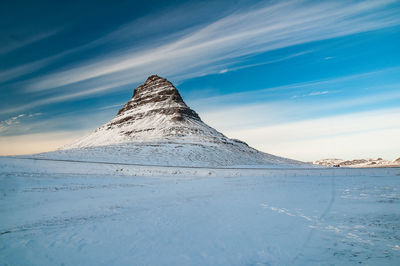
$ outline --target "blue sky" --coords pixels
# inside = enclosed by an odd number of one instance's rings
[[[79,1],[68,3],[53,1],[1,1],[0,9],[0,154],[19,154],[51,150],[85,134],[113,117],[121,106],[132,97],[133,89],[151,74],[158,74],[169,79],[177,86],[188,105],[197,111],[203,120],[230,137],[239,138],[264,151],[303,160],[312,160],[330,157],[348,158],[363,157],[383,157],[388,160],[400,157],[400,64],[400,1],[373,1],[145,1]]]

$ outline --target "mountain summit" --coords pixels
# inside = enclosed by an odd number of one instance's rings
[[[129,163],[186,166],[220,166],[243,165],[302,165],[302,163],[257,151],[241,141],[228,138],[203,122],[197,113],[186,105],[176,87],[166,79],[153,74],[142,84],[135,89],[132,97],[118,112],[112,120],[96,129],[87,136],[51,154],[53,158],[81,158],[100,159],[104,161],[116,161]]]
[[[181,121],[185,120],[184,117],[201,121],[201,120],[197,113],[190,109],[184,102],[180,94],[173,84],[166,79],[153,74],[146,81],[146,82],[135,89],[132,99],[125,104],[123,108],[119,110],[118,115],[124,114],[130,110],[140,107],[148,108],[152,110],[148,115],[154,114],[173,115],[172,120]]]
[[[198,114],[187,106],[183,100],[179,92],[173,84],[166,79],[153,74],[142,84],[135,89],[132,98],[121,108],[113,119],[86,137],[67,147],[74,148],[109,145],[132,142],[156,141],[201,142],[226,142],[230,140],[222,134],[205,124],[200,118]]]

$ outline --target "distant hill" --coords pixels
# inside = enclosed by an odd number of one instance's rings
[[[400,168],[400,158],[390,161],[384,160],[381,158],[374,159],[370,158],[368,159],[356,159],[352,160],[332,159],[323,159],[312,162],[317,165],[331,166],[340,167],[394,167],[399,166]]]

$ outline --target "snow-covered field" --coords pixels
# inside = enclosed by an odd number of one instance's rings
[[[112,145],[67,149],[61,149],[52,152],[23,156],[29,158],[38,158],[64,160],[93,161],[98,162],[111,162],[170,166],[181,166],[224,167],[236,165],[267,165],[270,167],[313,167],[312,165],[290,159],[284,158],[261,152],[250,147],[243,143],[235,141],[235,145],[223,143],[189,142],[183,138],[179,141],[169,142],[162,141],[135,143],[124,143]]]
[[[349,265],[361,263],[371,265],[400,265],[400,168],[342,169],[317,168],[223,169],[211,168],[147,166],[7,158],[3,157],[0,161],[0,265],[332,265]]]

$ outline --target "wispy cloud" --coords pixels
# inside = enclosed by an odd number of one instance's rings
[[[301,95],[295,95],[291,97],[291,98],[295,99],[294,98],[316,96],[325,95],[330,93],[330,91],[326,90],[322,91],[313,91],[309,93]]]
[[[30,118],[41,115],[43,114],[41,113],[26,114],[22,113],[22,114],[17,115],[5,120],[1,121],[0,122],[0,133],[5,131],[14,126],[18,124],[20,124],[21,120],[28,118]]]
[[[310,93],[309,92],[308,96],[315,96],[327,94],[330,92],[328,91],[315,91]]]
[[[96,95],[101,93],[107,90],[120,86],[125,85],[125,81],[120,83],[115,83],[108,86],[100,86],[80,91],[65,92],[47,97],[42,97],[41,99],[30,102],[22,105],[18,105],[2,110],[0,108],[0,115],[5,114],[19,112],[41,106],[55,103],[67,101],[84,97],[88,95]]]
[[[267,126],[261,126],[244,129],[231,130],[227,132],[228,136],[241,139],[246,141],[251,145],[270,153],[273,153],[292,158],[308,161],[325,158],[342,158],[346,159],[372,157],[383,157],[391,160],[399,157],[400,143],[396,138],[400,133],[400,126],[398,122],[400,118],[400,109],[396,108],[333,116],[321,119],[310,119]]]
[[[126,102],[112,105],[105,106],[97,109],[100,110],[105,110],[109,109],[122,108],[122,107],[125,103]]]
[[[58,60],[63,58],[76,52],[87,48],[90,46],[82,46],[84,47],[79,47],[62,52],[58,54],[37,60],[20,65],[10,69],[5,70],[0,72],[0,83],[14,79],[32,73],[50,65]]]
[[[2,41],[0,45],[0,55],[3,54],[8,53],[12,51],[25,46],[44,39],[49,37],[58,33],[63,28],[58,28],[60,29],[54,29],[46,31],[39,33],[30,33],[29,36],[18,36],[14,34],[13,35],[5,36],[3,35],[1,39]]]
[[[3,71],[0,72],[0,83],[2,83],[6,81],[11,80],[15,78],[20,77],[24,75],[29,74],[49,65],[53,59],[53,56],[52,58],[48,58],[39,60],[21,65],[7,70]]]
[[[240,103],[240,98],[244,102],[245,96],[241,97],[237,95],[230,95],[218,97],[217,103],[213,104],[218,108],[206,108],[209,110],[204,110],[204,108],[199,108],[202,119],[208,124],[225,132],[235,130],[264,125],[273,125],[291,122],[301,120],[312,117],[326,117],[327,119],[333,114],[346,109],[357,110],[361,107],[370,106],[373,104],[377,104],[400,99],[400,91],[396,92],[392,92],[378,93],[366,95],[358,95],[348,98],[320,103],[319,101],[299,101],[296,99],[270,101],[259,103]],[[225,104],[218,104],[221,102],[239,102],[238,104],[229,105]],[[198,102],[194,102],[194,106],[203,106]],[[397,88],[400,88],[400,84],[397,84]]]
[[[368,95],[363,94],[346,97],[338,101],[324,103],[323,108],[365,104],[399,98],[400,94],[396,91],[400,86],[400,80],[388,82],[384,85],[380,84],[373,84],[373,80],[381,80],[400,71],[400,67],[393,67],[380,70],[326,79],[295,83],[256,90],[250,90],[247,88],[243,88],[243,92],[230,93],[211,97],[203,96],[196,96],[196,99],[190,99],[191,104],[198,110],[202,111],[204,106],[209,110],[224,108],[234,105],[236,108],[252,102],[252,106],[257,106],[256,102],[262,100],[264,104],[268,104],[272,102],[284,104],[289,99],[301,99],[309,96],[328,95],[339,93],[338,87],[344,91],[358,89],[368,93]],[[274,99],[270,96],[278,94],[284,97],[283,99]],[[383,89],[388,89],[393,92],[382,92]]]
[[[276,59],[260,63],[250,64],[246,64],[234,67],[226,68],[218,72],[221,74],[227,73],[228,72],[235,71],[243,69],[261,66],[271,64],[280,62],[294,58],[304,55],[309,54],[313,52],[312,50],[309,50],[305,51],[293,54]]]
[[[19,123],[19,119],[25,116],[25,114],[22,114],[15,116],[3,121],[0,121],[0,126],[8,126]]]
[[[196,75],[213,72],[217,73],[225,68],[215,66],[229,66],[229,61],[244,56],[309,42],[372,30],[399,24],[400,20],[397,9],[383,8],[395,1],[337,2],[323,2],[318,4],[299,1],[290,1],[263,6],[257,6],[253,10],[240,13],[234,13],[186,35],[176,40],[161,43],[156,47],[146,50],[129,49],[119,50],[106,57],[96,58],[70,69],[45,76],[33,81],[26,89],[30,91],[48,90],[80,82],[87,82],[92,87],[98,85],[99,81],[111,87],[114,82],[123,80],[126,84],[140,81],[147,75],[151,73],[159,73],[173,77],[188,76],[190,72]]]

